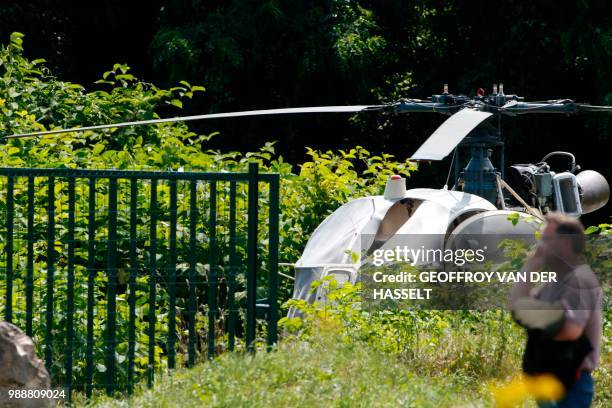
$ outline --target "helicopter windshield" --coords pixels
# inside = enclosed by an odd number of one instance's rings
[[[367,252],[369,254],[383,245],[387,241],[396,234],[396,233],[409,219],[412,216],[424,200],[409,198],[405,198],[398,201],[390,207],[381,222],[376,233],[372,244]]]
[[[341,264],[346,261],[346,251],[353,249],[366,224],[370,221],[377,211],[386,211],[388,202],[381,200],[377,202],[371,197],[364,197],[345,204],[333,213],[316,229],[308,243],[298,265],[317,265],[323,263]]]

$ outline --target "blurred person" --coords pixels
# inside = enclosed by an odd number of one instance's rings
[[[594,395],[594,385],[591,373],[597,367],[600,353],[602,332],[602,291],[598,281],[590,266],[584,263],[583,256],[585,245],[584,228],[579,220],[559,213],[550,213],[545,217],[546,223],[541,236],[541,241],[530,255],[522,270],[527,272],[552,271],[556,273],[556,281],[537,285],[530,283],[518,283],[513,286],[510,297],[510,307],[517,322],[527,329],[527,342],[523,357],[523,371],[527,374],[553,374],[564,386],[565,394],[559,401],[538,401],[539,407],[567,407],[578,408],[590,406]]]

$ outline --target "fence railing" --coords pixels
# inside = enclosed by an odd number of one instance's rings
[[[210,357],[225,350],[243,349],[252,350],[258,345],[276,343],[278,311],[277,296],[279,193],[279,174],[259,174],[257,164],[251,164],[248,173],[218,173],[0,168],[0,242],[2,257],[0,264],[0,312],[4,319],[21,327],[34,338],[56,385],[91,395],[94,388],[105,388],[109,394],[115,391],[132,391],[135,383],[145,378],[150,387],[158,370],[193,364],[203,357]]]

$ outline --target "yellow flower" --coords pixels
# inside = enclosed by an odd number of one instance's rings
[[[562,399],[564,392],[564,388],[560,381],[550,374],[534,375],[536,376],[526,375],[517,376],[505,385],[499,386],[492,386],[491,389],[495,402],[496,408],[508,408],[515,407],[522,403],[527,397],[532,397],[538,400],[551,401],[556,401]]]
[[[511,408],[520,404],[528,395],[527,386],[521,377],[515,377],[510,382],[505,385],[492,387],[492,391],[494,398],[496,408]]]
[[[541,374],[543,375],[531,376],[526,376],[525,380],[529,394],[540,400],[550,400],[555,401],[561,399],[564,394],[564,387],[559,380],[550,374]]]

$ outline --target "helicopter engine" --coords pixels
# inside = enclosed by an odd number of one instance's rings
[[[591,170],[580,171],[580,166],[576,165],[574,156],[567,152],[553,152],[546,155],[538,164],[518,164],[510,166],[506,171],[505,178],[508,183],[525,202],[534,207],[540,209],[543,214],[549,211],[558,211],[569,215],[578,216],[592,212],[602,207],[608,202],[610,194],[610,188],[606,179],[598,172]],[[557,173],[551,170],[550,166],[544,161],[553,156],[566,156],[571,158],[570,170]],[[511,204],[519,204],[514,197],[510,197]]]

